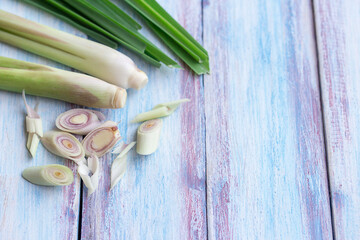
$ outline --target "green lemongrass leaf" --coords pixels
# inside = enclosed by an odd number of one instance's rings
[[[124,107],[126,100],[126,90],[105,82],[99,79],[83,74],[52,68],[44,65],[36,64],[4,57],[0,57],[0,89],[15,92],[22,92],[24,88],[28,94],[57,99],[90,107],[103,108],[119,108]],[[11,68],[11,66],[16,66],[16,68]]]
[[[181,59],[198,75],[203,74],[210,73],[210,71],[209,60],[206,60],[201,63],[200,63],[196,61],[186,52],[170,37],[155,25],[151,22],[145,19],[148,25],[153,31],[170,49]]]
[[[193,38],[191,34],[188,33],[186,29],[183,28],[181,24],[180,24],[164,9],[161,6],[157,1],[153,0],[147,0],[152,7],[172,25],[186,37],[193,43],[202,51],[207,55],[208,55],[208,53],[206,49],[204,49],[202,45]]]
[[[96,0],[87,0],[89,3],[110,17],[116,21],[124,25],[128,28],[133,30],[134,31],[140,30],[142,28],[140,24],[139,24],[127,14],[118,7],[115,4],[108,0],[104,0],[100,1]]]
[[[118,15],[117,14],[117,18],[112,17],[116,13],[113,11],[109,11],[109,8],[104,8],[105,2],[93,1],[89,1],[85,2],[81,0],[82,1],[76,2],[64,0],[66,1],[75,8],[75,7],[90,19],[98,24],[105,29],[118,38],[123,38],[124,34],[130,34],[135,37],[144,44],[145,48],[140,50],[137,46],[133,46],[139,51],[141,50],[147,56],[141,56],[154,65],[159,65],[154,61],[150,58],[152,58],[165,64],[171,67],[180,67],[176,62],[169,57],[153,44],[143,36],[137,32],[137,29],[131,29],[127,28],[127,24],[123,26],[123,21],[118,21],[118,19],[123,17]],[[112,5],[112,9],[119,9],[114,5]],[[124,28],[128,32],[126,33],[123,32]],[[130,40],[129,44],[134,44]],[[82,5],[85,8],[81,8]]]
[[[137,145],[136,152],[141,155],[148,155],[154,153],[158,147],[160,139],[160,135],[162,126],[162,119],[153,119],[145,122],[140,125],[137,131]]]
[[[88,18],[92,19],[91,20],[112,33],[129,44],[142,51],[143,52],[145,51],[146,45],[135,33],[121,24],[115,21],[90,4],[89,2],[82,0],[72,1],[74,0],[63,0],[67,3]]]
[[[200,63],[206,61],[208,57],[207,53],[200,48],[187,35],[182,32],[186,31],[183,28],[179,29],[178,27],[173,25],[172,22],[175,21],[170,15],[163,15],[159,12],[159,8],[162,9],[160,5],[156,5],[156,2],[152,1],[136,0],[124,0],[136,10],[143,16],[163,31],[168,35],[176,42],[196,61]],[[162,11],[165,12],[165,10]]]
[[[47,165],[34,167],[30,167],[26,169],[22,172],[22,177],[33,184],[47,186],[63,186],[70,185],[74,180],[73,172],[67,167],[62,165],[56,164],[50,164],[52,165]]]
[[[62,63],[94,76],[108,82],[124,88],[132,88],[139,89],[145,86],[148,80],[146,74],[138,69],[132,60],[123,54],[113,49],[89,40],[66,33],[25,19],[9,13],[0,10],[0,41],[4,42]]]
[[[121,10],[114,4],[108,0],[99,1],[95,0],[86,1],[95,7],[100,11],[105,14],[114,21],[118,22],[133,30],[136,35],[143,40],[146,45],[145,53],[168,66],[171,67],[181,68],[176,61],[173,60],[169,57],[152,43],[142,35],[137,32],[138,28],[129,27],[134,25],[139,26],[136,22],[127,22],[133,19]]]
[[[71,18],[59,13],[57,9],[42,0],[22,0],[25,2],[35,7],[37,7],[59,18],[65,22],[69,24],[78,29],[90,37],[99,42],[105,45],[115,49],[119,46],[118,45],[115,41],[113,41],[101,34],[92,30],[87,27],[80,24],[71,19]]]

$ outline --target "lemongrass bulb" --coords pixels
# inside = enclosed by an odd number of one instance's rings
[[[91,156],[91,154],[95,154],[98,157],[100,157],[107,153],[108,151],[112,149],[115,144],[121,139],[120,133],[116,123],[112,121],[107,121],[95,129],[93,130],[83,139],[82,144],[84,148],[86,156]]]
[[[148,155],[154,153],[158,147],[159,143],[161,130],[162,126],[162,120],[160,119],[154,119],[145,122],[140,125],[137,132],[137,146],[136,150],[138,154],[143,155]]]
[[[114,187],[120,180],[124,175],[126,171],[127,163],[127,154],[130,150],[136,143],[137,142],[132,142],[129,144],[122,144],[121,146],[121,150],[120,148],[116,150],[120,151],[118,156],[113,162],[111,168],[111,186],[110,190],[112,190]]]
[[[79,109],[72,109],[63,113],[58,116],[56,120],[56,124],[57,128],[63,131],[73,133],[73,134],[84,135],[88,134],[91,131],[102,124],[102,121],[106,118],[101,112],[93,110],[83,109],[77,108]]]
[[[58,131],[50,131],[45,133],[41,140],[44,147],[52,153],[61,157],[75,161],[76,163],[80,163],[83,161],[85,154],[84,150],[80,142],[74,136],[69,133]]]
[[[38,166],[34,167],[30,167],[26,169],[22,172],[22,177],[33,184],[47,186],[63,186],[70,185],[74,180],[73,172],[68,167],[61,165],[56,164],[52,164],[50,165]]]

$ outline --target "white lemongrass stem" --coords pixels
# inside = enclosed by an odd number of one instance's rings
[[[90,156],[94,154],[99,157],[103,156],[105,154],[112,149],[117,142],[121,139],[120,133],[116,123],[112,121],[107,121],[101,125],[97,128],[93,130],[83,139],[82,144],[85,150],[85,152],[86,156]]]
[[[43,137],[42,121],[38,113],[28,105],[25,94],[25,92],[23,89],[22,94],[22,95],[26,109],[27,109],[26,124],[26,130],[28,134],[27,143],[26,145],[32,157],[35,157],[36,152],[38,145],[40,141],[39,137]]]
[[[176,101],[169,102],[156,105],[153,109],[147,112],[141,113],[136,116],[131,122],[135,123],[136,122],[141,122],[157,118],[168,116],[172,114],[178,107],[181,103],[188,102],[191,100],[186,98],[185,99],[181,99]]]
[[[64,158],[72,160],[78,164],[82,163],[85,156],[84,150],[80,142],[74,136],[69,133],[58,131],[47,131],[41,139],[41,141],[45,148],[54,154]]]
[[[122,145],[122,149],[123,148],[118,156],[113,162],[111,168],[111,185],[110,189],[111,191],[114,187],[120,180],[124,175],[126,171],[127,163],[127,154],[130,150],[136,143],[137,142],[131,142],[130,144],[126,145],[127,144]]]
[[[137,132],[137,145],[136,152],[141,155],[148,155],[154,153],[158,147],[159,143],[161,130],[162,126],[162,120],[160,119],[155,119],[144,122],[140,125]]]
[[[0,11],[0,41],[23,49],[72,67],[123,88],[132,88],[139,89],[145,86],[148,82],[148,78],[146,74],[137,68],[133,61],[123,54],[111,48],[101,44],[82,38],[42,25],[4,11]]]
[[[87,165],[85,164],[80,164],[78,167],[78,172],[85,185],[88,189],[88,195],[91,195],[96,190],[98,186],[99,176],[99,160],[97,156],[93,155],[87,159]],[[90,174],[92,175],[90,177],[89,173]]]
[[[26,169],[22,172],[22,177],[32,183],[37,185],[50,186],[61,186],[70,185],[74,180],[73,172],[67,167],[62,165],[54,164],[49,165],[39,166],[34,167],[30,167]]]
[[[61,114],[57,117],[56,121],[56,125],[60,130],[71,133],[81,135],[85,135],[97,127],[101,125],[105,117],[101,112],[93,110],[76,108],[78,109],[72,109]]]
[[[93,77],[83,74],[53,68],[43,65],[31,63],[4,57],[0,57],[0,89],[15,92],[21,92],[25,89],[28,94],[52,98],[90,107],[101,108],[121,108],[125,106],[127,95],[126,90]]]

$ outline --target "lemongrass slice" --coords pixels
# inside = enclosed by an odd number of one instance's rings
[[[147,112],[141,113],[136,116],[131,122],[135,123],[136,122],[140,122],[171,115],[178,107],[181,103],[188,102],[191,100],[186,98],[185,99],[181,99],[176,101],[169,102],[156,105],[153,109]]]
[[[95,154],[98,157],[100,157],[107,153],[108,151],[112,149],[115,144],[121,139],[120,133],[116,123],[112,121],[107,121],[101,125],[97,128],[93,130],[83,139],[82,144],[85,150],[86,157],[87,156],[91,156],[91,154]]]
[[[26,95],[25,97],[25,92],[23,89],[22,94],[22,95],[26,109],[27,109],[26,124],[26,131],[28,132],[27,145],[26,145],[32,157],[35,157],[36,152],[40,139],[38,138],[43,136],[42,121],[38,113],[27,104]]]
[[[125,145],[124,142],[120,142],[117,146],[116,145],[111,153],[114,154],[120,154],[122,150],[123,150]]]
[[[79,141],[74,136],[69,133],[58,131],[50,131],[45,133],[41,140],[44,147],[52,153],[61,157],[72,160],[79,164],[83,161],[85,154],[83,147]]]
[[[62,165],[54,164],[50,164],[52,165],[48,165],[32,167],[26,168],[22,173],[22,177],[33,184],[47,186],[63,186],[70,185],[74,180],[73,172],[67,167]]]
[[[58,116],[56,120],[56,124],[57,128],[63,131],[68,132],[75,134],[81,135],[85,135],[97,127],[101,125],[103,120],[105,120],[105,116],[101,112],[93,110],[83,109],[78,108],[76,109],[72,109],[63,113]]]
[[[161,128],[162,128],[162,120],[160,119],[154,119],[145,122],[140,125],[137,132],[137,146],[136,150],[138,154],[143,155],[147,155],[151,154],[155,152],[159,144]]]
[[[117,158],[113,161],[111,168],[111,185],[110,189],[111,191],[114,187],[120,180],[124,175],[126,171],[127,161],[127,154],[132,147],[136,144],[136,142],[132,142],[129,144],[123,144],[120,153]]]
[[[78,172],[88,190],[88,195],[90,195],[96,190],[98,186],[99,176],[99,160],[97,156],[93,155],[87,159],[87,165],[85,164],[80,164],[78,168]],[[90,177],[89,173],[90,174],[92,175]]]

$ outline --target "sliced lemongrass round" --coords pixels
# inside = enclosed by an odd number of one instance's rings
[[[63,186],[70,185],[74,180],[73,172],[67,167],[62,165],[56,164],[52,164],[50,165],[38,166],[34,167],[30,167],[26,169],[22,172],[22,177],[33,184],[47,186]]]
[[[121,139],[120,133],[116,123],[112,121],[107,121],[100,126],[93,130],[83,139],[82,144],[84,148],[86,156],[91,156],[91,154],[95,154],[98,157],[100,157],[107,153],[108,151],[112,149],[115,144]]]
[[[137,146],[136,150],[138,154],[143,155],[148,155],[154,153],[158,147],[160,138],[160,134],[162,126],[162,120],[160,119],[154,119],[145,122],[140,125],[137,132]]]
[[[102,113],[94,110],[83,109],[77,108],[79,109],[72,109],[61,114],[57,117],[56,122],[56,127],[63,131],[81,135],[85,135],[97,127],[101,125],[105,117]]]
[[[120,151],[118,156],[113,162],[111,168],[111,185],[110,189],[111,191],[116,184],[117,184],[124,175],[126,171],[127,161],[127,154],[132,147],[136,144],[136,142],[132,142],[129,144],[123,144],[121,147],[121,151],[119,148],[118,150]]]
[[[44,147],[52,153],[61,157],[75,161],[77,164],[83,161],[85,154],[83,147],[79,141],[74,136],[69,133],[58,131],[50,131],[45,133],[41,140]]]

